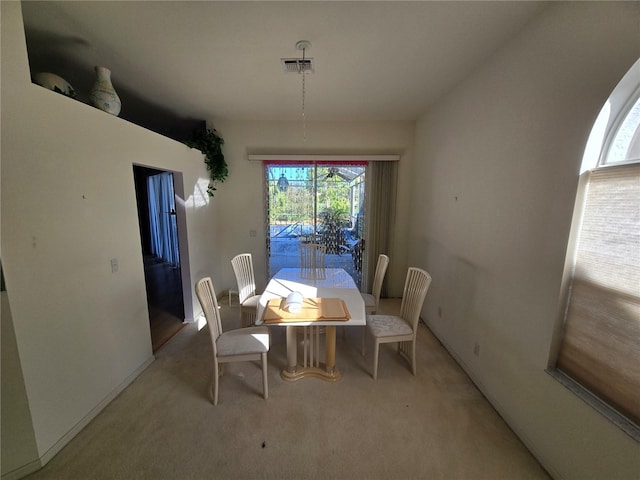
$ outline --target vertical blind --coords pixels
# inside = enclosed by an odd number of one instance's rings
[[[581,228],[576,249],[575,262],[564,326],[564,333],[557,362],[557,367],[636,424],[640,425],[640,164],[602,168],[592,172],[587,189]]]

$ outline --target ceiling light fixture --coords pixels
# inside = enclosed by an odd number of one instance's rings
[[[284,173],[281,173],[281,175],[277,183],[277,185],[278,189],[282,192],[286,192],[288,188],[289,184],[289,183]]]
[[[305,143],[307,138],[306,133],[306,118],[305,114],[306,88],[306,77],[307,71],[311,69],[311,64],[306,59],[306,52],[311,46],[310,42],[306,40],[301,40],[296,43],[296,50],[302,50],[302,60],[299,64],[299,71],[302,75],[302,113],[303,135],[303,140]]]

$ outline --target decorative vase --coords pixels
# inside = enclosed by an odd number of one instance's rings
[[[93,106],[118,117],[121,109],[121,101],[114,88],[111,81],[111,71],[104,67],[96,66],[95,69],[97,79],[89,94],[90,100]]]
[[[69,97],[75,98],[76,94],[72,86],[64,79],[52,73],[46,72],[39,73],[36,73],[33,77],[33,81],[37,84],[46,88],[57,92]]]

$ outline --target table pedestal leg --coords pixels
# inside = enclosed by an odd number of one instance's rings
[[[292,326],[286,326],[286,336],[287,358],[287,373],[291,374],[295,374],[297,369],[297,340],[296,327]]]
[[[336,347],[336,326],[326,326],[325,353],[325,364],[327,373],[332,374],[336,371],[335,363]]]
[[[314,341],[314,329],[318,336],[317,327],[304,327],[286,326],[287,352],[287,368],[281,371],[281,376],[284,380],[291,381],[295,381],[305,377],[316,377],[328,381],[336,381],[341,378],[341,374],[335,365],[336,349],[336,326],[325,326],[325,365],[320,364],[317,360],[320,354],[319,349],[319,341]],[[305,358],[302,366],[297,363],[297,350],[298,346],[297,329],[303,327],[306,331],[304,336],[305,340],[308,344],[305,349]]]

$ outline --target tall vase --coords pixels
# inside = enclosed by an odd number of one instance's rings
[[[121,109],[121,101],[114,88],[111,81],[111,71],[104,67],[96,66],[95,70],[97,78],[95,83],[90,92],[90,100],[93,106],[118,117]]]

